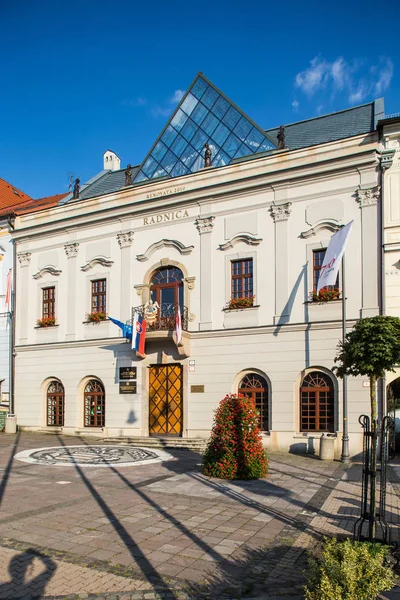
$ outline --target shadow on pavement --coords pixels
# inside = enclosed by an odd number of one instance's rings
[[[0,584],[0,599],[7,599],[20,598],[24,600],[39,600],[44,594],[45,588],[57,569],[56,565],[51,558],[33,549],[28,550],[15,556],[11,559],[8,567],[11,579],[9,582]],[[32,578],[30,577],[35,569],[34,560],[39,558],[45,568],[39,574]]]
[[[9,459],[2,478],[0,485],[0,505],[1,505],[5,491],[11,471],[13,465],[15,454],[16,454],[20,438],[20,432],[18,432],[15,439],[10,455]]]

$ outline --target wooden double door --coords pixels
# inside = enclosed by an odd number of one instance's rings
[[[149,435],[163,435],[178,436],[182,435],[183,411],[182,384],[182,365],[178,364],[172,365],[154,365],[150,366],[149,382]]]

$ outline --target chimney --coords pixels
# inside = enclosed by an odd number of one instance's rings
[[[111,170],[113,171],[120,170],[120,159],[114,152],[110,150],[105,150],[107,151],[103,154],[104,166],[104,170]]]

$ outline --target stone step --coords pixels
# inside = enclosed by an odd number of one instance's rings
[[[199,452],[204,452],[206,448],[208,440],[199,438],[189,438],[143,437],[108,437],[103,439],[103,441],[115,443],[132,445],[138,447],[168,448],[192,450]]]

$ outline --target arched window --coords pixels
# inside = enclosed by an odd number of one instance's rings
[[[334,432],[334,399],[335,395],[333,382],[327,374],[318,371],[314,371],[307,374],[303,379],[300,390],[300,430],[306,432]]]
[[[103,384],[97,380],[90,380],[86,385],[84,389],[84,427],[104,427],[105,423],[105,393]]]
[[[50,382],[47,389],[47,426],[64,426],[64,407],[65,397],[64,388],[61,382],[55,380]]]
[[[245,375],[241,381],[238,388],[238,393],[252,398],[260,415],[259,424],[261,430],[269,431],[269,420],[268,397],[268,383],[262,376],[256,373],[250,373]]]
[[[154,272],[151,279],[151,297],[154,302],[157,301],[160,306],[163,304],[175,306],[178,305],[183,305],[183,273],[179,268],[172,266],[167,266],[159,269]]]

